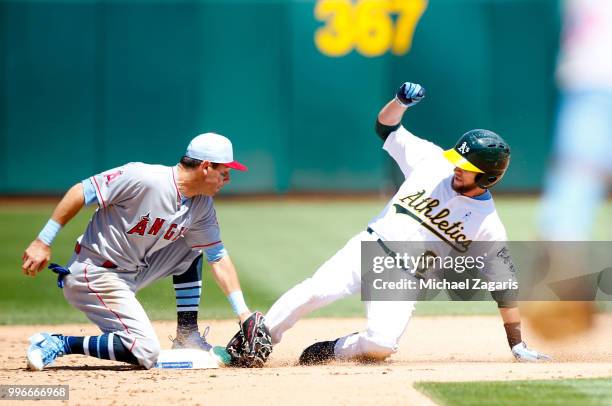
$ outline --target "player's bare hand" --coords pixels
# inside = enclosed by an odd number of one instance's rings
[[[23,261],[22,268],[23,273],[30,276],[34,276],[46,266],[51,257],[51,248],[39,239],[35,239],[28,247],[25,251],[22,258]]]

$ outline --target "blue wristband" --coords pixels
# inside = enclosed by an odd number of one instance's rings
[[[230,303],[235,314],[238,315],[249,311],[244,299],[242,291],[238,290],[230,293],[227,297]]]
[[[59,223],[52,219],[49,220],[39,234],[37,237],[47,245],[50,246],[55,238],[62,227]]]

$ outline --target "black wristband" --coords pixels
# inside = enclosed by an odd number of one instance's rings
[[[508,343],[511,349],[516,345],[522,342],[521,331],[521,325],[519,321],[514,323],[505,323],[504,326],[506,332]]]
[[[393,132],[397,130],[400,126],[400,124],[399,123],[395,125],[390,126],[382,124],[377,118],[375,129],[375,130],[379,137],[384,141],[386,141],[387,137]]]

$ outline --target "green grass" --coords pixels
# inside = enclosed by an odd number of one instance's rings
[[[368,221],[384,207],[385,200],[373,199],[365,201],[336,200],[316,202],[247,201],[219,202],[217,208],[223,239],[238,270],[248,305],[265,311],[285,291],[313,273],[319,265],[336,252],[351,236],[364,229]],[[64,323],[86,321],[85,317],[66,303],[61,292],[55,285],[55,275],[46,270],[34,278],[25,277],[19,268],[23,251],[47,220],[54,206],[48,204],[19,206],[14,204],[6,204],[0,207],[0,223],[4,231],[0,237],[0,324]],[[498,198],[496,204],[512,240],[530,240],[536,236],[534,223],[536,207],[535,199],[518,199]],[[175,315],[175,300],[170,277],[152,285],[139,293],[139,298],[152,319],[173,319]],[[452,314],[496,314],[496,304],[489,302],[457,303],[452,302],[420,303],[416,314],[427,315]],[[60,234],[53,246],[53,262],[66,263],[71,255],[76,237],[85,229],[92,211],[85,209]],[[205,272],[201,312],[201,318],[228,318],[233,316],[229,306],[208,272]],[[334,304],[313,314],[317,316],[361,316],[365,313],[358,296]],[[612,205],[608,204],[602,211],[596,235],[599,239],[611,239],[610,230],[604,226],[612,223]]]
[[[452,406],[489,406],[493,405],[500,406],[506,405],[511,406],[521,405],[538,406],[569,406],[612,405],[612,379],[570,379],[550,381],[545,380],[531,381],[481,382],[420,382],[413,386],[431,397],[441,405]]]

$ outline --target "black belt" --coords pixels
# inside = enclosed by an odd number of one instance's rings
[[[395,251],[392,250],[379,238],[378,237],[376,241],[386,254],[391,257],[395,257],[397,255]],[[424,272],[417,272],[413,274],[415,278],[423,279]],[[377,234],[372,228],[368,227],[366,230],[369,234],[374,235],[375,233]]]
[[[397,254],[392,250],[379,238],[378,237],[376,241],[386,254],[393,257]],[[366,230],[369,234],[374,235],[375,231],[371,228],[369,226]]]

